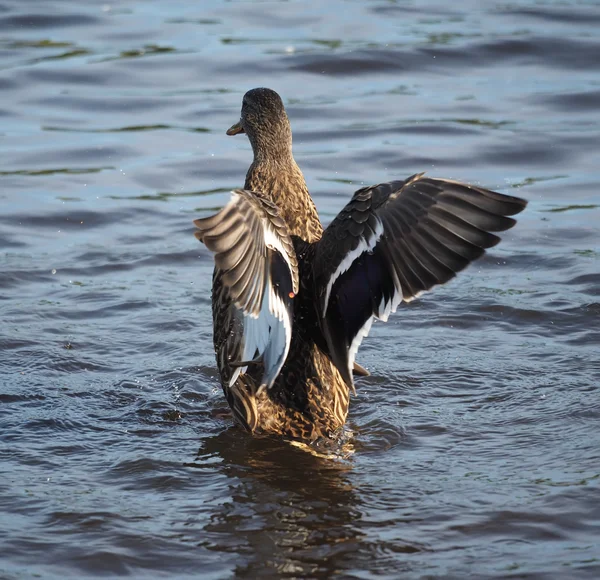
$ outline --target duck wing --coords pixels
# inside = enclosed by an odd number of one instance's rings
[[[215,278],[226,290],[226,295],[238,312],[234,335],[226,339],[229,357],[234,356],[228,363],[233,369],[229,374],[229,387],[233,386],[239,375],[246,372],[249,364],[263,362],[264,370],[260,386],[270,387],[281,370],[288,353],[292,336],[293,300],[299,289],[298,265],[295,251],[285,223],[275,205],[259,193],[240,189],[233,191],[229,202],[217,215],[193,221],[198,229],[194,235],[215,254],[216,273]]]
[[[321,320],[321,327],[333,361],[348,385],[352,387],[352,370],[356,353],[375,318],[386,321],[402,301],[409,302],[436,285],[445,283],[501,239],[492,233],[507,230],[517,223],[511,217],[524,209],[527,201],[449,180],[428,178],[418,173],[404,181],[395,181],[359,189],[346,206],[327,228],[316,246],[313,267],[314,290]]]

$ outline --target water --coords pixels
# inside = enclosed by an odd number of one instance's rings
[[[600,574],[600,259],[600,8],[596,2],[392,2],[388,1],[250,2],[2,0],[0,8],[0,578],[174,577],[227,578],[597,578]],[[217,380],[211,342],[210,297],[211,257],[194,238],[192,220],[224,204],[229,190],[242,184],[251,155],[246,137],[226,137],[224,131],[238,119],[242,93],[261,84],[275,89],[285,98],[294,131],[295,152],[324,222],[330,221],[357,187],[419,172],[468,181],[527,198],[531,203],[499,247],[452,282],[404,308],[387,325],[376,324],[357,357],[373,374],[360,380],[349,418],[356,452],[348,459],[323,460],[276,440],[252,440],[232,426]]]

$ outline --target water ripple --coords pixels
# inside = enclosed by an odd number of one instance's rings
[[[42,11],[32,2],[5,0],[0,5],[1,172],[0,211],[0,545],[2,578],[96,576],[240,578],[595,578],[600,575],[598,543],[600,328],[598,116],[600,99],[598,11],[593,2],[474,4],[333,1],[329,3],[263,2],[162,3],[46,2]],[[235,426],[219,385],[213,351],[210,300],[212,258],[193,236],[193,219],[222,207],[233,188],[241,186],[252,155],[248,139],[223,134],[238,118],[243,92],[260,84],[280,91],[294,129],[294,151],[324,222],[330,222],[357,188],[423,171],[526,197],[531,203],[501,244],[450,283],[401,308],[387,324],[375,324],[357,358],[372,374],[358,380],[346,431],[338,447],[323,445],[313,454],[274,438],[252,439]]]

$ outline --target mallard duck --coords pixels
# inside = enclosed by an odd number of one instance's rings
[[[385,322],[402,302],[409,302],[434,286],[445,283],[500,240],[493,232],[506,231],[516,223],[511,217],[526,208],[525,200],[454,181],[425,177],[423,172],[401,180],[360,188],[325,230],[292,152],[292,132],[281,97],[271,89],[259,88],[248,91],[243,98],[240,121],[227,130],[227,135],[247,134],[255,157],[247,173],[243,189],[234,190],[227,205],[214,216],[195,220],[196,236],[215,256],[212,301],[215,351],[222,387],[236,422],[252,434],[275,434],[310,444],[322,438],[335,438],[345,423],[355,375],[367,373],[354,359],[375,318]]]

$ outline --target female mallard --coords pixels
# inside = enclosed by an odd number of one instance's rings
[[[242,190],[234,190],[228,204],[216,216],[195,220],[196,235],[215,255],[212,301],[215,351],[223,389],[236,420],[252,434],[275,433],[306,442],[333,436],[345,423],[354,373],[366,373],[355,361],[356,352],[375,318],[385,321],[402,301],[409,302],[434,286],[448,281],[500,240],[493,232],[508,230],[516,223],[511,217],[526,208],[525,200],[448,180],[428,178],[418,174],[403,180],[362,188],[324,231],[303,176],[292,155],[292,133],[280,95],[269,89],[259,88],[248,91],[243,99],[240,121],[227,131],[228,136],[246,132],[255,155]]]

